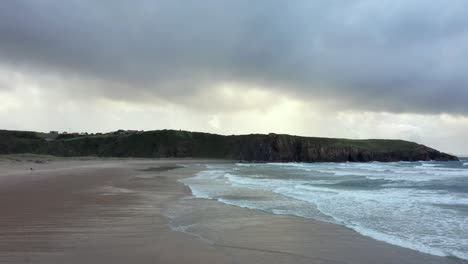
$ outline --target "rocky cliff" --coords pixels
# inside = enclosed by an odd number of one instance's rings
[[[272,134],[257,134],[233,136],[225,136],[213,134],[171,130],[136,132],[120,131],[106,134],[92,135],[60,135],[51,139],[47,134],[42,133],[2,130],[0,134],[0,154],[26,153],[45,154],[60,156],[90,156],[113,157],[150,157],[154,158],[173,157],[218,158],[245,161],[272,162],[334,162],[401,161],[434,160],[443,161],[458,160],[456,157],[416,143],[400,140],[381,140],[377,139],[363,140],[306,137]]]

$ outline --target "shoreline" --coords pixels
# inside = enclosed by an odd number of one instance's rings
[[[289,196],[287,191],[274,191],[269,187],[262,188],[262,183],[270,187],[270,182],[262,180],[271,176],[274,180],[278,179],[287,180],[287,178],[277,178],[278,176],[272,172],[268,174],[261,170],[257,174],[257,170],[242,171],[238,166],[230,167],[219,166],[211,167],[210,165],[206,172],[201,173],[199,177],[189,178],[181,182],[193,188],[195,196],[201,199],[207,199],[221,203],[228,206],[238,207],[250,210],[255,210],[273,215],[297,217],[329,224],[331,223],[350,230],[361,236],[402,248],[408,249],[433,256],[460,260],[468,263],[464,250],[448,248],[431,247],[417,241],[423,241],[420,236],[416,241],[402,239],[405,238],[416,238],[405,234],[401,236],[389,235],[385,232],[381,232],[376,230],[386,230],[379,224],[371,223],[369,228],[355,224],[351,221],[344,222],[339,220],[339,212],[332,217],[333,214],[326,214],[320,209],[314,207],[314,204],[305,204],[301,201],[307,201],[314,200],[300,197]],[[441,229],[433,229],[434,233],[440,234],[445,231],[442,227]],[[271,183],[276,188],[282,188],[282,186],[291,186],[286,183],[282,185]],[[400,223],[394,228],[403,228],[402,221],[392,222],[393,223]],[[308,208],[315,208],[308,212]],[[462,234],[458,239],[463,239]],[[384,199],[379,203],[385,203]],[[295,203],[301,203],[300,207]],[[422,164],[422,168],[427,164]],[[321,171],[317,167],[316,171]],[[391,206],[386,208],[395,208]],[[453,239],[449,241],[457,241]]]
[[[144,159],[101,159],[81,160],[66,159],[42,164],[26,161],[20,165],[35,165],[43,169],[19,172],[17,164],[9,165],[10,176],[0,173],[0,193],[2,214],[10,217],[0,219],[0,263],[171,263],[230,263],[234,262],[263,263],[467,263],[461,260],[434,256],[371,239],[343,226],[299,217],[278,215],[227,205],[211,200],[188,198],[192,195],[190,188],[177,180],[193,177],[201,168],[200,164],[230,161],[210,160],[166,159],[162,160]],[[173,211],[188,213],[176,221],[198,222],[199,231],[213,243],[207,243],[193,235],[173,230],[169,226],[171,219],[167,218],[167,213]],[[0,160],[0,166],[6,169],[8,161]],[[183,169],[177,165],[186,165]]]
[[[347,226],[300,216],[276,214],[258,209],[242,207],[223,203],[212,199],[194,198],[195,202],[194,208],[206,206],[206,209],[225,211],[233,211],[240,214],[244,211],[248,218],[256,222],[262,222],[254,225],[247,224],[226,232],[226,237],[219,238],[206,238],[199,234],[186,231],[176,230],[198,238],[215,247],[267,252],[297,257],[301,259],[318,261],[327,260],[323,263],[468,263],[464,260],[453,256],[438,256],[393,244],[367,236]],[[259,239],[259,241],[251,241],[247,243],[239,238],[246,234],[258,232],[261,227],[261,233],[269,233],[262,224],[268,222],[268,227],[276,231],[281,228],[288,230],[292,229],[296,232],[301,231],[286,239],[290,242],[295,239],[302,244],[309,244],[305,251],[274,249],[261,248],[262,241],[280,238],[284,239],[284,231],[280,231],[281,235],[270,234],[271,239]],[[320,240],[324,238],[332,240],[327,242],[327,247],[334,245],[330,248],[326,248],[309,237],[305,237],[301,230],[306,234],[317,235],[316,239]],[[206,232],[209,237],[212,233],[219,232],[219,230],[211,230]],[[216,218],[207,217],[216,222]],[[350,251],[348,246],[354,247]],[[254,240],[259,237],[250,237]],[[383,260],[381,256],[387,256]],[[217,242],[222,239],[222,243]]]

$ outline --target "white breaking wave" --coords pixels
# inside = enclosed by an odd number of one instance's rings
[[[425,167],[435,167],[442,166],[440,164],[426,163],[424,163],[420,166]]]
[[[279,214],[286,214],[328,221],[344,225],[351,228],[364,235],[396,245],[439,256],[454,256],[468,260],[468,224],[468,191],[466,183],[468,176],[468,168],[455,164],[451,167],[445,163],[436,162],[426,163],[417,162],[411,163],[373,163],[320,163],[308,164],[298,163],[242,164],[217,166],[201,172],[194,177],[181,181],[191,188],[194,195],[199,198],[212,199],[227,204]]]

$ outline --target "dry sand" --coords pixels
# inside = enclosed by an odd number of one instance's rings
[[[200,164],[221,161],[195,160],[105,159],[60,159],[49,157],[27,156],[0,157],[0,263],[130,263],[134,264],[145,263],[465,263],[460,260],[433,256],[394,246],[362,236],[351,230],[340,226],[296,217],[280,216],[224,205],[213,201],[187,198],[191,192],[178,179],[190,177],[204,167]],[[176,220],[197,223],[200,228],[194,235],[169,229],[172,222],[168,215],[183,210],[185,218]]]

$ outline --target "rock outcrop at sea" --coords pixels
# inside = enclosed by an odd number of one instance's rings
[[[422,160],[451,161],[458,160],[458,157],[413,142],[398,140],[371,139],[363,140],[305,137],[277,134],[267,134],[235,135],[227,136],[205,133],[171,130],[163,130],[142,132],[138,131],[120,131],[104,134],[62,134],[51,138],[45,133],[2,130],[0,134],[0,154],[30,153],[60,156],[88,156],[111,157],[180,158],[214,158],[253,162],[359,162],[380,161],[384,162],[401,161],[415,161]]]

